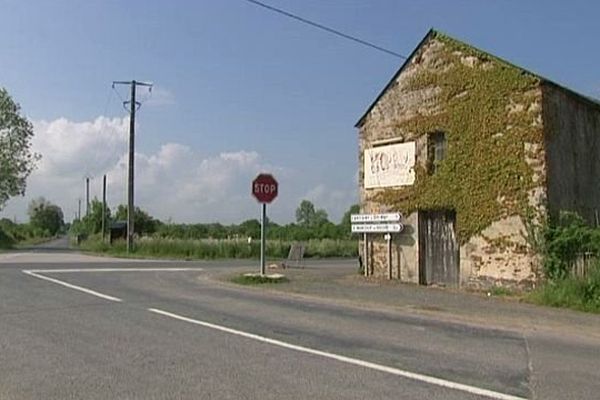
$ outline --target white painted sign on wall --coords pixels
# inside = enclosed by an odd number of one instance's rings
[[[371,148],[364,151],[364,186],[366,189],[373,188],[377,188],[412,185],[415,180],[415,175],[414,168],[415,164],[416,142],[409,142],[389,145]]]

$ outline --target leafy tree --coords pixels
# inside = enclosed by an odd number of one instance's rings
[[[61,208],[51,203],[44,198],[40,197],[31,201],[28,207],[28,214],[30,218],[30,224],[36,229],[40,230],[41,234],[46,233],[52,235],[56,234],[64,227],[64,217]]]
[[[0,87],[0,202],[0,210],[3,208],[9,198],[15,196],[24,194],[26,186],[26,179],[32,171],[39,156],[30,150],[33,133],[33,128],[30,122],[24,117],[20,115],[20,106],[14,102],[6,90]]]
[[[91,234],[97,233],[101,232],[102,228],[102,209],[103,203],[96,198],[91,201],[90,210],[88,214],[82,218],[81,222],[86,233]],[[110,222],[110,210],[107,205],[106,210],[106,215],[107,231],[108,229],[108,225]]]
[[[247,237],[260,238],[261,226],[260,222],[256,219],[252,219],[244,221],[240,224],[238,229],[241,235]],[[269,226],[270,229],[276,229],[276,226]]]
[[[341,233],[344,237],[351,237],[351,215],[360,213],[360,206],[357,204],[353,204],[344,214],[341,221],[340,225],[339,225]]]
[[[299,206],[296,210],[296,220],[297,224],[303,227],[308,228],[316,228],[328,222],[328,217],[326,211],[322,209],[316,210],[313,203],[307,200],[302,200]]]
[[[134,231],[140,235],[145,234],[151,234],[157,231],[157,230],[161,224],[160,221],[156,220],[145,211],[138,207],[134,207]],[[127,206],[123,204],[119,205],[115,214],[115,219],[121,221],[128,221],[127,210]]]

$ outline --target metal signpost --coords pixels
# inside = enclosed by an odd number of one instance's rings
[[[265,276],[265,270],[266,226],[266,204],[272,202],[277,197],[278,191],[278,184],[274,177],[270,174],[262,173],[255,178],[252,183],[252,195],[262,204],[261,221],[261,240],[260,263],[260,272],[261,276]]]
[[[391,280],[392,278],[392,249],[391,245],[392,241],[391,240],[392,238],[390,233],[386,233],[384,236],[385,241],[386,239],[387,245],[387,253],[388,273],[388,279]]]
[[[391,253],[392,233],[399,233],[405,228],[401,222],[402,216],[400,213],[383,213],[381,214],[351,214],[351,229],[352,233],[363,233],[363,242],[364,246],[363,253],[363,259],[364,275],[369,276],[368,247],[368,233],[385,233],[384,237],[387,242],[388,279],[392,279],[392,260]]]

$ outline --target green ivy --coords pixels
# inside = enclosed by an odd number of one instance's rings
[[[525,216],[528,210],[528,191],[540,184],[533,182],[533,171],[525,161],[526,157],[537,158],[539,154],[526,154],[524,143],[542,143],[542,128],[534,123],[540,114],[539,109],[530,109],[531,103],[540,102],[539,78],[509,64],[436,32],[433,39],[443,43],[443,48],[436,51],[440,56],[434,69],[421,68],[403,89],[413,91],[434,87],[440,88],[435,104],[442,109],[433,115],[418,115],[394,126],[400,136],[417,138],[437,131],[445,132],[447,143],[446,159],[438,165],[434,174],[428,173],[426,166],[416,165],[416,179],[414,185],[385,191],[378,196],[379,200],[407,213],[420,209],[455,209],[457,213],[457,232],[460,243],[464,243],[497,220],[512,215]],[[460,58],[473,55],[477,60],[474,66],[463,65]],[[515,104],[523,105],[523,109],[509,113],[509,107]]]

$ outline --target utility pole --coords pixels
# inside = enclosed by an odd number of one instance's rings
[[[81,198],[78,198],[78,211],[77,218],[80,222],[81,220]]]
[[[86,214],[86,218],[89,214],[90,203],[89,198],[89,183],[90,179],[87,175],[86,178]]]
[[[133,251],[134,221],[134,177],[135,125],[135,115],[137,108],[142,104],[136,101],[136,86],[147,86],[151,92],[152,84],[133,80],[131,81],[113,81],[113,89],[116,84],[126,85],[130,85],[131,91],[131,98],[129,102],[124,102],[124,106],[129,105],[130,116],[129,149],[128,176],[128,211],[127,234],[127,249],[128,253]]]
[[[103,189],[102,218],[102,240],[104,243],[106,232],[106,173],[103,177]]]

